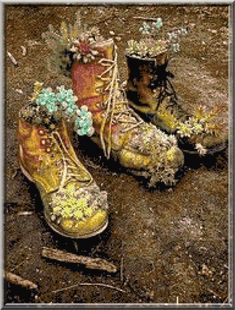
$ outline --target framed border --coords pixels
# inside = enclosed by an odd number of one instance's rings
[[[18,1],[10,0],[0,1],[0,12],[1,20],[0,27],[2,56],[0,60],[0,64],[2,69],[1,74],[1,91],[2,105],[0,106],[1,128],[0,142],[2,147],[1,158],[1,167],[0,174],[2,182],[4,185],[5,153],[4,131],[5,119],[5,112],[3,106],[5,98],[4,94],[5,92],[4,58],[5,52],[5,34],[4,30],[5,20],[5,7],[8,5],[28,5],[32,4],[47,5],[87,5],[150,5],[156,4],[183,5],[229,5],[229,23],[231,32],[229,38],[229,78],[228,82],[229,92],[229,159],[228,163],[229,191],[228,225],[229,223],[228,235],[229,253],[228,257],[229,261],[228,290],[228,303],[224,304],[220,303],[213,304],[205,303],[190,304],[184,303],[175,304],[165,303],[161,304],[155,303],[128,303],[124,304],[114,303],[90,303],[68,304],[57,303],[55,304],[11,304],[3,304],[4,286],[3,282],[4,258],[4,231],[3,212],[2,210],[0,218],[2,230],[2,238],[0,238],[1,259],[2,281],[0,281],[0,300],[2,309],[36,309],[40,308],[47,309],[72,309],[95,308],[99,309],[114,308],[149,308],[153,309],[158,308],[166,309],[191,308],[209,308],[213,309],[222,308],[233,308],[234,292],[234,287],[233,283],[234,275],[234,248],[233,244],[234,232],[234,214],[233,210],[234,200],[234,179],[233,175],[234,167],[234,131],[234,91],[235,87],[234,74],[235,70],[234,59],[234,46],[235,0],[231,1],[216,0],[214,1],[207,0],[187,1],[156,0],[140,1],[135,0],[123,1],[118,1],[106,0],[108,1],[91,0],[86,2],[73,0],[66,2],[63,0],[47,1],[41,0],[34,2],[31,0]],[[5,191],[5,185],[0,188],[0,196],[2,200],[2,206],[4,205]]]

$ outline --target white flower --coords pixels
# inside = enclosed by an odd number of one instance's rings
[[[77,47],[76,47],[73,45],[70,49],[71,52],[77,52]]]
[[[83,111],[88,111],[88,107],[85,105],[83,105],[83,107],[82,105],[80,109]]]
[[[195,146],[196,149],[201,156],[202,156],[206,155],[207,151],[207,149],[203,147],[203,145],[199,143],[198,142]]]
[[[87,134],[90,138],[94,133],[95,131],[94,127],[90,127]]]

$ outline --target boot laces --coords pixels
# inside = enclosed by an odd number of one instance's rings
[[[157,106],[156,110],[158,110],[160,106],[160,105],[166,97],[170,97],[170,101],[168,106],[166,107],[169,108],[173,107],[177,105],[178,105],[178,98],[175,90],[172,83],[171,84],[170,78],[174,78],[174,75],[170,72],[165,70],[165,68],[160,68],[155,65],[153,71],[154,75],[153,79],[151,83],[153,88],[161,87],[160,88],[160,92],[156,99],[157,99]]]
[[[105,58],[100,59],[99,62],[103,67],[108,67],[97,77],[106,83],[104,91],[108,93],[107,98],[102,104],[102,106],[105,110],[105,114],[101,126],[100,135],[101,145],[103,149],[105,155],[108,159],[111,153],[112,147],[112,125],[116,123],[121,123],[127,125],[120,132],[126,132],[131,130],[139,126],[143,121],[138,114],[128,107],[128,103],[124,89],[120,85],[119,75],[117,61],[117,56],[116,45],[114,48],[114,59],[112,60]],[[107,145],[104,137],[105,129],[108,125],[108,134]]]
[[[78,160],[73,158],[69,153],[58,131],[54,131],[52,134],[52,138],[61,154],[62,158],[61,163],[62,161],[62,176],[60,181],[59,190],[57,191],[62,191],[62,190],[65,186],[66,185],[73,180],[76,180],[80,182],[85,182],[89,184],[92,182],[92,178],[88,171],[87,173],[88,175],[88,179],[84,180],[79,173],[79,169],[81,168],[81,165]]]

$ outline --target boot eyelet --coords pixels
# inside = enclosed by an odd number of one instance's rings
[[[46,152],[49,153],[51,152],[51,148],[47,147],[49,148],[46,148]]]
[[[46,140],[44,139],[42,139],[41,142],[42,145],[46,145]]]
[[[51,139],[49,138],[47,140],[46,138],[46,143],[49,147],[51,144]]]
[[[43,131],[45,130],[39,129],[38,133],[40,134],[38,135],[44,135],[45,132]]]

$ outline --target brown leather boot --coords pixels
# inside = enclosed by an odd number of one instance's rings
[[[126,54],[129,76],[128,74],[127,92],[127,96],[130,106],[134,108],[140,115],[149,120],[159,128],[168,133],[175,134],[177,138],[181,149],[188,153],[199,153],[200,155],[213,154],[226,148],[227,144],[227,135],[224,124],[219,119],[221,115],[221,108],[216,107],[210,111],[206,111],[205,107],[199,107],[193,115],[184,110],[179,101],[171,80],[174,75],[167,71],[168,57],[167,52],[163,52],[155,57],[149,58]]]

